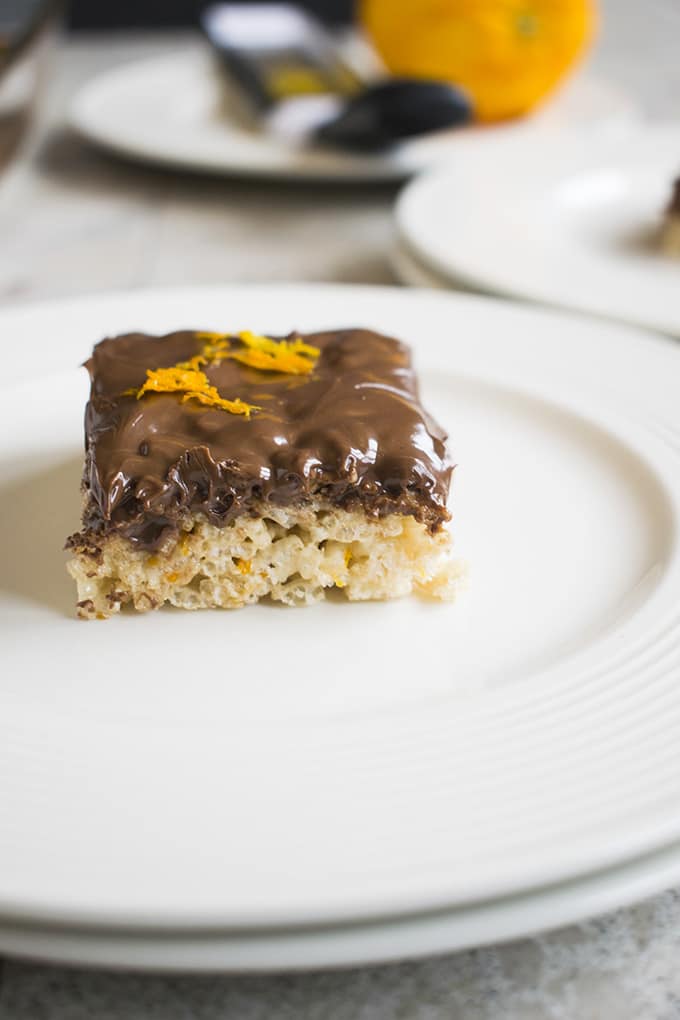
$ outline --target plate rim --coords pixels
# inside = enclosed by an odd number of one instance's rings
[[[177,973],[245,973],[298,972],[395,963],[407,959],[419,959],[532,937],[627,907],[665,891],[680,882],[680,843],[675,843],[621,864],[568,881],[511,896],[462,907],[373,920],[362,924],[252,931],[225,930],[164,932],[150,929],[138,931],[101,927],[81,928],[42,926],[38,923],[16,924],[0,915],[0,952],[4,955],[54,964],[122,968],[134,972]]]

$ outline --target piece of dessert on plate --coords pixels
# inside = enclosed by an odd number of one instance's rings
[[[181,608],[240,607],[266,597],[295,606],[313,603],[334,588],[351,600],[384,599],[414,592],[447,600],[455,594],[459,569],[452,559],[446,504],[452,469],[444,431],[422,408],[408,348],[395,339],[359,328],[275,339],[246,332],[230,335],[185,330],[157,337],[134,333],[101,341],[88,362],[92,389],[86,410],[82,530],[66,541],[74,555],[67,566],[78,587],[77,613],[84,618],[105,618],[129,603],[142,612],[168,603]]]
[[[672,195],[666,208],[662,231],[662,247],[664,252],[673,257],[680,257],[680,176],[674,182]]]

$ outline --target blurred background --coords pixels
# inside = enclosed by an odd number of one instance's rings
[[[265,136],[239,134],[216,94],[223,87],[198,22],[206,3],[195,0],[0,0],[0,169],[0,214],[7,243],[0,247],[0,300],[17,300],[134,285],[251,280],[301,279],[394,284],[394,202],[398,186],[413,170],[396,166],[411,151],[388,153],[368,181],[352,173],[347,157],[281,147]],[[680,4],[677,0],[527,0],[519,5],[493,0],[476,5],[455,0],[436,9],[464,26],[467,17],[476,23],[475,61],[446,43],[444,32],[428,36],[418,20],[418,0],[305,0],[302,5],[323,19],[337,38],[357,40],[392,71],[411,66],[437,76],[452,58],[451,80],[463,82],[473,102],[472,118],[501,124],[497,132],[452,132],[450,146],[500,136],[506,124],[529,135],[535,129],[614,131],[635,118],[676,119],[680,92],[680,62],[677,57]],[[498,24],[519,11],[521,36],[536,49],[532,61],[504,43]],[[178,77],[159,116],[150,123],[149,89],[155,89],[174,60]],[[129,68],[135,89],[128,83],[128,108],[111,106],[117,86],[109,74]],[[74,131],[74,110],[87,98],[91,116]],[[26,41],[41,14],[47,15],[49,30]],[[514,108],[507,109],[510,83],[521,91]],[[391,31],[415,16],[415,30]],[[198,66],[211,69],[188,81]],[[419,167],[431,158],[424,148]]]

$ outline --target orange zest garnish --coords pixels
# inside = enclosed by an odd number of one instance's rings
[[[176,363],[176,365],[172,367],[177,369],[196,372],[201,370],[202,366],[208,363],[208,358],[202,354],[198,354],[189,359],[188,360]]]
[[[204,341],[201,353],[191,360],[201,359],[203,364],[211,362],[218,362],[224,359],[228,355],[229,349],[229,334],[225,334],[214,332],[201,331],[196,333],[196,338]]]
[[[235,360],[250,367],[265,371],[272,371],[295,375],[306,375],[311,373],[320,354],[319,348],[304,343],[299,337],[293,340],[277,340],[247,331],[243,331],[234,335],[240,342],[242,347],[234,349],[230,346],[231,335],[205,332],[198,333],[197,337],[205,341],[202,353],[197,357],[209,362],[217,362],[227,359]]]
[[[140,400],[147,392],[166,393],[183,393],[182,402],[194,399],[205,405],[219,408],[234,414],[250,417],[251,411],[260,409],[239,399],[229,400],[222,398],[216,388],[210,384],[205,373],[197,369],[184,367],[185,362],[178,365],[154,370],[147,370],[147,378],[142,387],[131,392]]]
[[[244,349],[229,352],[227,356],[242,363],[261,370],[283,372],[287,374],[304,375],[310,374],[320,353],[320,349],[304,343],[299,337],[292,341],[283,340],[277,341],[268,337],[245,331],[237,335]]]
[[[215,387],[211,385],[202,367],[230,359],[256,369],[295,375],[307,375],[311,373],[320,354],[320,349],[303,342],[299,336],[293,340],[276,340],[246,330],[235,335],[212,332],[196,332],[196,338],[204,342],[199,353],[170,367],[146,370],[146,380],[140,388],[127,390],[123,395],[133,395],[140,400],[146,393],[182,393],[182,402],[195,400],[206,406],[214,407],[249,418],[252,411],[262,410],[259,406],[246,403],[238,398],[231,400],[223,398]],[[241,346],[235,349],[231,346],[232,339],[239,341]]]

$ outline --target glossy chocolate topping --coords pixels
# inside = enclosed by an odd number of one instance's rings
[[[395,340],[366,330],[350,329],[310,335],[302,339],[322,350],[312,373],[306,377],[258,370],[228,359],[203,368],[222,398],[238,398],[261,408],[248,418],[190,401],[182,403],[180,394],[147,393],[140,399],[123,393],[144,383],[147,369],[166,368],[200,353],[203,342],[193,330],[156,337],[133,333],[99,342],[88,364],[93,386],[85,417],[86,444],[84,529],[89,534],[117,532],[144,548],[156,548],[171,540],[184,519],[198,512],[219,527],[241,514],[261,515],[264,502],[286,507],[319,496],[333,505],[381,516],[393,512],[412,515],[435,532],[448,517],[446,505],[452,467],[446,448],[446,435],[421,406],[408,348]]]

